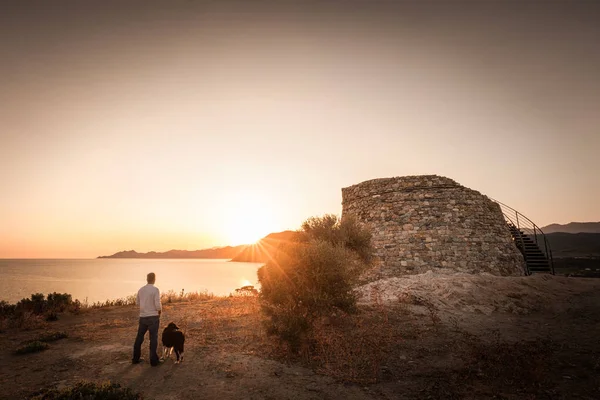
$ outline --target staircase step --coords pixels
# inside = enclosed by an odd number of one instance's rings
[[[536,246],[537,247],[525,247],[525,250],[529,252],[535,253],[539,253],[544,254],[540,248]]]
[[[537,273],[552,274],[552,270],[546,251],[546,244],[543,240],[539,243],[539,235],[532,233],[526,233],[521,229],[511,223],[507,223],[511,235],[514,243],[519,250],[524,256],[526,264],[526,270],[529,275]],[[544,251],[540,248],[544,248]]]

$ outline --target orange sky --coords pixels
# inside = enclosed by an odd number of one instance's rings
[[[599,8],[592,3],[554,2],[541,7],[539,2],[505,2],[504,7],[472,3],[406,3],[350,1],[323,7],[242,2],[96,3],[58,2],[20,3],[0,9],[0,257],[93,257],[131,248],[138,251],[203,248],[251,241],[270,232],[297,228],[306,217],[341,211],[341,188],[372,178],[420,174],[442,174],[516,208],[539,225],[599,220],[600,88]]]

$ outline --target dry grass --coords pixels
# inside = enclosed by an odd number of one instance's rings
[[[312,344],[307,354],[313,367],[319,372],[345,382],[364,383],[374,383],[380,380],[386,358],[394,344],[399,340],[399,330],[394,327],[385,308],[378,309],[363,309],[358,315],[345,315],[328,320],[315,326]]]
[[[83,399],[110,400],[118,399],[123,400],[142,400],[141,394],[135,392],[128,388],[124,388],[117,384],[109,382],[100,383],[81,381],[72,386],[61,389],[54,389],[42,390],[33,396],[31,400],[79,400]]]
[[[32,312],[27,311],[18,315],[18,316],[2,318],[0,320],[0,330],[2,331],[10,329],[16,329],[26,331],[30,330],[34,330],[44,328],[48,326],[48,322],[45,316],[36,314]]]
[[[396,314],[392,315],[388,313],[388,308],[381,306],[364,308],[356,315],[343,314],[322,320],[317,324],[308,345],[298,354],[272,336],[267,335],[266,318],[261,311],[260,305],[256,296],[231,296],[233,297],[218,298],[205,302],[196,310],[195,319],[201,321],[187,330],[197,345],[225,351],[238,351],[244,354],[255,354],[289,362],[299,362],[314,369],[318,372],[345,382],[366,383],[373,383],[380,380],[384,362],[390,353],[390,349],[400,340],[400,322]]]
[[[68,334],[65,332],[50,332],[46,334],[39,337],[38,340],[41,342],[51,342],[59,340],[68,337]]]
[[[186,294],[183,288],[180,293],[172,290],[161,294],[161,301],[163,304],[167,304],[183,302],[188,302],[205,301],[213,299],[217,297],[214,294],[207,291],[199,292],[187,292]],[[136,294],[126,296],[126,297],[103,301],[94,302],[90,304],[88,303],[87,298],[83,303],[79,302],[79,309],[89,309],[121,306],[136,305]]]
[[[264,318],[260,312],[259,305],[256,296],[232,296],[212,300],[205,303],[199,312],[201,326],[193,330],[200,344],[205,345],[235,346],[246,352],[259,351],[261,343],[265,342],[266,336],[263,326]]]
[[[31,341],[33,342],[28,342],[25,344],[19,347],[15,350],[15,354],[21,355],[38,352],[46,350],[50,347],[47,343],[39,341]]]
[[[495,335],[492,341],[485,341],[473,335],[463,333],[462,343],[457,343],[457,348],[462,348],[466,366],[459,374],[460,381],[485,383],[491,393],[516,392],[522,394],[524,398],[535,395],[542,389],[550,389],[554,386],[553,377],[553,371],[556,366],[556,355],[557,345],[550,340],[527,340],[516,342],[509,342],[501,339],[499,335]]]
[[[73,301],[61,308],[54,308],[43,313],[40,313],[33,310],[18,310],[17,305],[12,305],[6,302],[0,302],[0,333],[12,329],[23,331],[43,329],[47,329],[50,323],[59,319],[60,312],[66,312],[77,315],[87,313],[95,309],[103,309],[113,307],[131,306],[136,304],[136,295],[131,295],[126,297],[115,299],[90,303],[86,299],[82,302],[78,300]],[[198,302],[207,301],[219,298],[213,294],[206,291],[202,292],[191,292],[185,293],[183,289],[178,293],[171,291],[162,294],[161,297],[162,304],[169,304],[185,302],[193,303]]]
[[[162,294],[161,297],[161,301],[164,303],[192,302],[201,301],[207,301],[219,297],[207,291],[199,292],[189,292],[185,293],[184,289],[183,289],[178,293],[172,290]]]
[[[227,361],[220,362],[233,354],[247,363],[246,368],[263,363],[258,357],[284,361],[289,365],[309,367],[320,374],[329,376],[340,382],[347,382],[369,387],[371,392],[379,391],[392,398],[399,393],[406,393],[406,398],[433,399],[461,399],[500,398],[506,399],[565,398],[565,393],[582,398],[600,385],[597,378],[600,368],[594,324],[598,319],[594,315],[570,313],[559,318],[567,318],[569,330],[586,320],[592,331],[579,332],[579,338],[568,343],[526,339],[518,331],[506,336],[509,325],[500,325],[500,320],[493,325],[503,333],[494,335],[488,330],[472,329],[469,334],[463,329],[471,329],[471,325],[450,318],[425,299],[414,295],[405,295],[394,302],[375,301],[371,306],[360,306],[357,314],[334,313],[318,320],[313,333],[300,354],[290,352],[274,337],[268,336],[264,325],[266,318],[261,311],[257,297],[253,295],[218,297],[205,294],[171,294],[171,300],[166,302],[165,313],[184,330],[189,338],[190,350],[199,354],[198,359],[211,355],[214,367],[231,379],[246,372]],[[60,346],[76,345],[78,341],[105,343],[107,338],[116,334],[131,335],[131,320],[135,315],[134,307],[91,310],[88,316],[61,321],[57,324],[78,324],[77,336]],[[547,332],[556,333],[556,328],[563,325],[553,316],[541,321],[555,326]],[[44,338],[28,332],[22,332],[23,343]],[[20,362],[28,361],[27,356],[13,357]],[[482,315],[477,321],[490,320]],[[521,318],[518,323],[529,321]]]

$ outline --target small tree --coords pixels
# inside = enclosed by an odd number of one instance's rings
[[[353,312],[356,308],[356,296],[353,289],[360,275],[367,267],[371,257],[370,234],[362,228],[352,219],[339,220],[335,215],[309,218],[303,223],[297,242],[284,243],[275,252],[270,260],[258,270],[258,278],[261,285],[260,299],[263,310],[269,318],[268,331],[289,343],[292,349],[297,350],[305,337],[309,334],[316,320],[337,310],[344,312]]]

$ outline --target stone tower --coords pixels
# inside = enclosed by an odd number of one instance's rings
[[[377,179],[367,181],[342,189],[342,218],[353,216],[371,231],[378,266],[373,272],[373,279],[378,279],[402,275],[423,273],[429,270],[448,272],[460,272],[473,273],[486,272],[497,275],[524,275],[525,261],[513,241],[499,205],[477,191],[467,188],[448,178],[435,175],[424,175]]]

